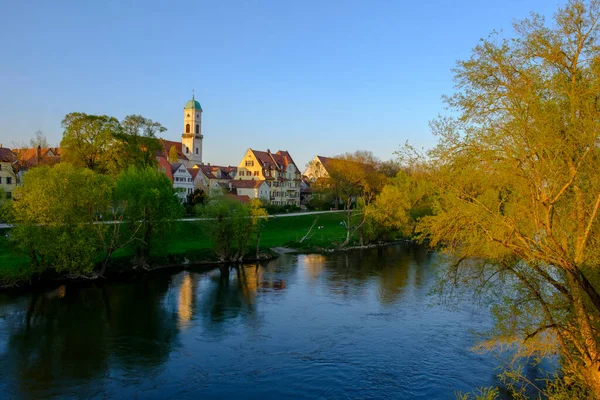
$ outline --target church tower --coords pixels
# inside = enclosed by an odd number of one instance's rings
[[[182,135],[182,151],[189,160],[189,164],[188,167],[202,163],[202,142],[203,136],[201,132],[201,127],[202,109],[199,102],[193,97],[184,105],[184,132]]]

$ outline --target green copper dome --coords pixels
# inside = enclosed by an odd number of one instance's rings
[[[193,109],[202,110],[200,103],[193,98],[187,102],[184,107],[184,109]]]

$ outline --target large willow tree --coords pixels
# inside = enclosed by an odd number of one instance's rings
[[[475,47],[469,60],[459,62],[455,71],[456,93],[446,100],[454,116],[440,118],[431,124],[440,139],[438,146],[429,154],[438,195],[435,215],[423,219],[420,228],[424,235],[458,260],[448,268],[448,283],[469,281],[495,288],[500,282],[511,285],[501,293],[503,302],[496,305],[497,323],[486,345],[510,345],[526,356],[556,352],[560,354],[566,383],[582,386],[593,396],[600,397],[600,238],[599,233],[600,181],[600,50],[598,36],[600,2],[575,0],[558,10],[551,27],[538,15],[515,24],[516,38],[503,39],[494,34]]]

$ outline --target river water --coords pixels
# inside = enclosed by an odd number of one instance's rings
[[[485,330],[491,323],[489,312],[466,301],[451,310],[437,304],[438,297],[428,294],[435,281],[436,255],[414,245],[403,244],[390,247],[327,255],[286,255],[259,266],[253,265],[223,275],[219,270],[154,273],[120,282],[64,285],[49,291],[17,296],[0,293],[0,392],[3,398],[124,398],[183,399],[187,398],[310,399],[451,399],[456,391],[467,391],[479,386],[495,385],[498,361],[494,356],[471,353],[474,342],[472,331]]]

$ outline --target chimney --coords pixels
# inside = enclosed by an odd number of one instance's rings
[[[41,157],[41,145],[38,145],[37,152],[37,158],[38,162],[40,161]]]
[[[267,149],[267,153],[270,154],[271,154],[271,153],[270,149]]]

